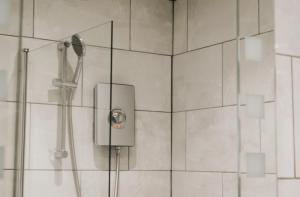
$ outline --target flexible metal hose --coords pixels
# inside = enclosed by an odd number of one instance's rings
[[[116,171],[115,184],[114,193],[114,197],[118,197],[119,183],[120,166],[120,147],[116,147]]]
[[[79,176],[77,166],[77,162],[75,149],[74,136],[73,125],[72,106],[73,94],[73,90],[70,90],[69,100],[68,105],[68,136],[70,149],[70,153],[72,168],[73,178],[75,186],[77,197],[81,197],[82,195],[81,190],[81,186],[79,180]]]

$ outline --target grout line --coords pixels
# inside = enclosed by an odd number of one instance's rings
[[[35,7],[35,2],[36,4],[35,0],[33,0],[33,16],[32,20],[33,24],[32,28],[33,32],[32,31],[32,36],[35,37],[35,12],[36,8]]]
[[[238,105],[236,104],[232,104],[228,105],[218,106],[207,107],[194,109],[190,109],[182,110],[175,111],[172,113],[188,112],[199,111],[203,110],[216,109],[227,107],[234,107]],[[275,103],[276,101],[271,100],[269,101],[265,101],[264,104],[266,104]],[[242,104],[239,106],[246,106],[246,104]]]
[[[205,46],[193,49],[183,52],[179,53],[173,55],[176,56],[182,55],[187,53],[196,51],[204,49],[215,46],[223,44],[230,42],[235,41],[238,39],[234,38],[232,39],[231,39],[220,42]],[[265,34],[272,33],[275,31],[273,30],[268,30],[270,31],[266,31],[264,32],[258,33],[251,35],[248,36],[260,36]],[[243,40],[246,38],[241,38],[241,40]]]
[[[184,135],[185,133],[185,170],[187,170],[187,138],[188,140],[187,135],[187,112],[184,112],[185,118],[185,130]]]
[[[189,0],[186,0],[187,8],[187,13],[185,14],[187,14],[186,29],[187,33],[186,38],[186,49],[188,52],[189,48]]]
[[[293,153],[294,159],[293,157],[294,161],[294,176],[296,179],[296,150],[295,139],[296,141],[295,136],[295,111],[294,106],[295,108],[294,95],[294,85],[293,68],[293,58],[291,58],[291,63],[290,61],[291,65],[290,64],[291,68],[291,80],[292,96],[292,116],[293,126],[292,124],[293,130],[293,147],[294,155]]]
[[[132,50],[132,0],[130,0],[129,4],[130,3],[129,7],[130,5],[129,10],[129,50]]]
[[[300,58],[300,56],[287,54],[281,53],[276,53],[276,55],[288,57],[296,58]]]
[[[261,18],[260,13],[260,0],[257,0],[258,6],[258,32],[259,34],[261,30],[260,25],[261,27],[260,20],[260,16]]]
[[[221,174],[221,185],[222,197],[224,197],[224,176],[222,172]]]
[[[222,85],[221,92],[221,105],[224,106],[224,44],[222,44],[221,47],[221,62],[222,60],[221,69],[221,84],[222,82],[221,87]]]

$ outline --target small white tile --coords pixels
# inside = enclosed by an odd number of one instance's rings
[[[265,163],[266,157],[264,153],[247,153],[247,173],[248,177],[264,177],[265,175]]]
[[[172,124],[173,122],[172,138],[173,142],[172,143],[172,166],[173,170],[185,170],[186,166],[185,164],[186,162],[186,114],[185,112],[182,112],[178,113],[173,113],[173,119]]]
[[[136,117],[135,146],[130,148],[130,170],[170,170],[171,164],[171,113],[141,112],[136,112]]]
[[[235,107],[226,107],[224,108],[210,109],[188,112],[187,115],[187,148],[186,152],[187,156],[187,170],[210,171],[226,171],[231,172],[236,170],[237,162],[237,141],[236,118],[236,114]]]
[[[72,196],[76,196],[76,192],[74,184],[73,179],[72,171],[25,171],[24,178],[24,197],[38,197],[42,196],[47,197],[52,197],[54,196],[59,197]]]
[[[300,193],[300,181],[299,179],[296,179],[292,180],[279,180],[278,183],[278,197],[298,197]]]
[[[222,52],[221,45],[215,46],[187,53],[180,55],[174,57],[174,69],[173,73],[174,87],[174,111],[178,111],[195,109],[219,106],[221,106],[222,102]]]
[[[274,5],[275,0],[260,0],[259,3],[259,8],[260,14],[259,12],[260,18],[260,32],[264,32],[272,30],[274,30],[275,16],[275,12],[274,14],[275,9]]]
[[[189,0],[188,5],[188,44],[189,50],[203,47],[229,40],[234,39],[236,35],[236,0]]]
[[[277,100],[277,132],[278,160],[277,158],[278,166],[278,177],[293,177],[295,172],[294,171],[294,141],[293,120],[292,87],[292,79],[291,58],[283,56],[277,56],[276,61],[276,76],[277,80],[276,84]]]
[[[187,33],[188,35],[187,28],[187,21],[188,11],[187,7],[188,3],[188,0],[179,0],[174,4],[175,8],[174,14],[175,12],[174,25],[174,54],[176,54],[187,51],[188,50],[187,45]]]
[[[249,118],[264,119],[265,115],[264,106],[264,96],[262,95],[247,95],[246,102],[246,113]]]
[[[170,90],[171,82],[171,58],[167,56],[126,51],[116,50],[114,51],[113,78],[113,83],[118,83],[125,84],[134,85],[135,89],[135,105],[136,109],[143,110],[160,111],[171,112],[171,88]]]
[[[143,51],[164,54],[172,54],[172,2],[168,1],[156,0],[132,0],[131,3],[131,49],[139,51]]]
[[[212,173],[192,172],[173,172],[173,177],[172,175],[173,183],[173,196],[176,197],[180,197],[184,196],[187,197],[202,196],[217,197],[221,197],[222,195],[222,174],[218,173]]]
[[[245,60],[248,61],[253,61],[259,63],[263,58],[263,43],[261,38],[257,37],[246,37],[245,39],[244,52]]]

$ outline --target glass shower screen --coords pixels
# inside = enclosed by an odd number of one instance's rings
[[[24,88],[22,92],[24,116],[19,120],[24,123],[19,136],[23,136],[19,149],[23,159],[19,161],[24,168],[18,179],[19,197],[58,196],[107,196],[109,185],[110,148],[95,145],[94,140],[94,89],[98,83],[108,84],[109,93],[111,88],[112,50],[112,37],[113,21],[94,26],[83,31],[73,33],[63,39],[51,40],[43,40],[23,38],[23,47],[27,47],[23,51],[24,59],[22,84]],[[111,103],[110,93],[101,101]],[[103,183],[96,186],[95,183]],[[107,134],[111,133],[108,128]]]

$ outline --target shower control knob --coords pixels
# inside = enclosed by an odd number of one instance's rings
[[[125,112],[124,112],[120,109],[113,109],[111,113],[111,126],[116,129],[120,129],[124,128],[124,125],[126,121],[126,116]]]

